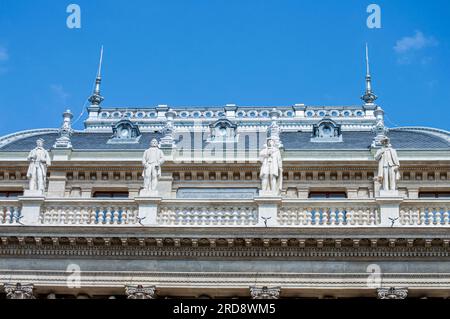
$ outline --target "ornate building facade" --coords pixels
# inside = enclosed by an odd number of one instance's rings
[[[15,133],[0,138],[0,298],[198,298],[393,298],[450,297],[450,133],[443,130],[419,127],[398,127],[389,129],[385,126],[383,109],[375,103],[369,71],[361,106],[312,106],[301,104],[279,107],[248,106],[194,107],[107,108],[102,106],[101,79],[98,75],[82,131],[72,129],[72,113],[65,111],[60,129],[38,129]]]

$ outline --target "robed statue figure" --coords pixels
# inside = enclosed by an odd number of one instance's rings
[[[392,148],[392,146],[390,143],[389,138],[386,137],[381,140],[382,147],[376,152],[375,158],[378,162],[378,168],[377,179],[381,184],[381,189],[385,191],[394,191],[397,189],[396,182],[400,179],[400,175],[399,170],[400,165],[396,150]]]
[[[282,163],[281,154],[279,148],[275,145],[275,141],[272,139],[268,139],[267,143],[263,149],[260,153],[260,160],[261,164],[260,177],[262,181],[262,193],[265,194],[278,195],[282,188]]]
[[[39,191],[43,193],[45,191],[47,174],[47,169],[51,164],[50,156],[48,152],[44,149],[43,144],[44,140],[39,138],[36,142],[37,147],[30,151],[27,160],[30,162],[27,173],[27,177],[29,180],[29,191]]]
[[[144,170],[142,175],[144,179],[144,190],[149,191],[156,191],[158,180],[161,175],[161,166],[164,162],[164,153],[160,150],[158,142],[156,139],[152,139],[150,148],[145,151],[144,153],[142,162],[144,166]]]

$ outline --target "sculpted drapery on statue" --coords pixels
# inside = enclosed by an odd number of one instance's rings
[[[400,178],[399,169],[400,165],[396,150],[392,148],[389,138],[387,137],[381,140],[382,147],[376,152],[375,158],[378,162],[378,167],[377,180],[381,185],[381,190],[386,191],[397,191],[397,182]]]
[[[281,154],[279,149],[273,139],[268,139],[266,144],[260,154],[261,169],[260,170],[260,176],[262,183],[262,194],[271,195],[279,195],[282,188],[282,163]]]
[[[152,139],[151,143],[150,148],[145,151],[143,156],[143,160],[142,162],[144,166],[144,170],[142,175],[144,179],[144,191],[156,191],[157,186],[159,178],[161,175],[161,166],[164,162],[164,153],[160,150],[158,142],[156,139]]]
[[[51,164],[50,156],[48,152],[43,147],[44,140],[39,138],[36,142],[37,146],[35,149],[31,150],[27,158],[30,162],[27,173],[27,176],[29,180],[29,187],[30,191],[38,191],[44,193],[46,185],[47,169]]]

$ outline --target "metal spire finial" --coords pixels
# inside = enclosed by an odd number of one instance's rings
[[[101,95],[100,91],[101,77],[101,72],[103,56],[103,46],[101,46],[100,58],[98,70],[97,75],[95,82],[95,86],[94,91],[90,98],[89,99],[89,103],[90,101],[92,105],[94,105],[98,106],[104,99]]]
[[[367,42],[366,44],[366,85],[365,94],[360,98],[367,104],[373,104],[373,103],[377,98],[377,97],[372,91],[371,79],[369,61],[369,52]]]

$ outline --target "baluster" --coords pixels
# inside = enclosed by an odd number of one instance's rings
[[[345,212],[346,212],[345,208],[338,208],[337,211],[338,211],[337,220],[337,224],[340,225],[344,225],[348,223],[346,223],[346,219]]]
[[[219,207],[215,207],[217,208],[213,208],[209,209],[209,213],[208,218],[210,220],[210,224],[216,225],[218,224],[225,225],[223,224],[231,225],[235,223],[242,224],[246,221],[242,218],[240,209],[232,207],[225,207],[221,208]],[[224,217],[228,215],[233,216],[233,218],[228,220]]]
[[[97,219],[98,217],[97,212],[97,208],[93,207],[89,207],[88,209],[90,218],[90,220],[89,224],[93,224],[92,225],[97,223]]]
[[[443,221],[444,225],[448,225],[449,223],[449,209],[445,207],[443,209],[444,213],[443,214]]]
[[[68,207],[64,210],[66,210],[67,219],[67,223],[70,224],[74,224],[75,222],[75,212],[77,208],[75,207]]]
[[[127,222],[127,211],[128,211],[131,209],[128,207],[125,208],[124,207],[120,213],[120,218],[118,215],[118,223],[122,224],[126,224]]]
[[[60,207],[58,210],[58,212],[59,218],[58,223],[62,224],[66,224],[67,222],[67,216],[66,212],[64,208]]]
[[[437,225],[442,225],[442,215],[439,207],[432,209],[435,211],[435,215],[434,224]]]
[[[112,223],[115,224],[119,224],[120,222],[120,217],[119,219],[120,213],[122,210],[123,212],[123,208],[121,207],[117,207],[114,211],[112,218]]]
[[[419,225],[426,225],[427,223],[426,209],[424,208],[419,208]]]
[[[112,211],[116,208],[112,207],[106,207],[106,211],[104,220],[104,224],[111,224],[112,220]]]
[[[76,207],[75,218],[75,224],[79,225],[83,223],[83,214],[82,207]]]
[[[412,206],[409,210],[411,217],[410,225],[419,225],[420,222],[419,217],[419,213],[418,209],[413,209]]]
[[[1,207],[0,205],[0,224],[4,224],[5,222],[5,207]]]
[[[105,209],[103,207],[99,207],[98,212],[98,216],[97,221],[100,225],[100,223],[104,223],[105,217]]]
[[[137,223],[138,211],[132,208],[128,208],[126,214],[125,220],[126,224],[135,224]]]
[[[313,212],[312,215],[314,218],[314,224],[318,225],[319,224],[321,223],[321,213],[319,209],[315,208],[313,208]]]
[[[303,219],[304,219],[303,212],[300,210],[294,208],[290,208],[289,211],[288,216],[287,218],[290,223],[288,224],[290,225],[292,224],[297,225],[301,224]]]
[[[90,215],[88,209],[89,208],[83,207],[81,209],[81,224],[85,225],[90,223]]]
[[[5,209],[5,224],[11,224],[13,221],[11,213],[11,208],[7,206]]]
[[[337,224],[336,223],[336,214],[332,208],[328,208],[323,210],[323,220],[324,224],[329,225]]]

